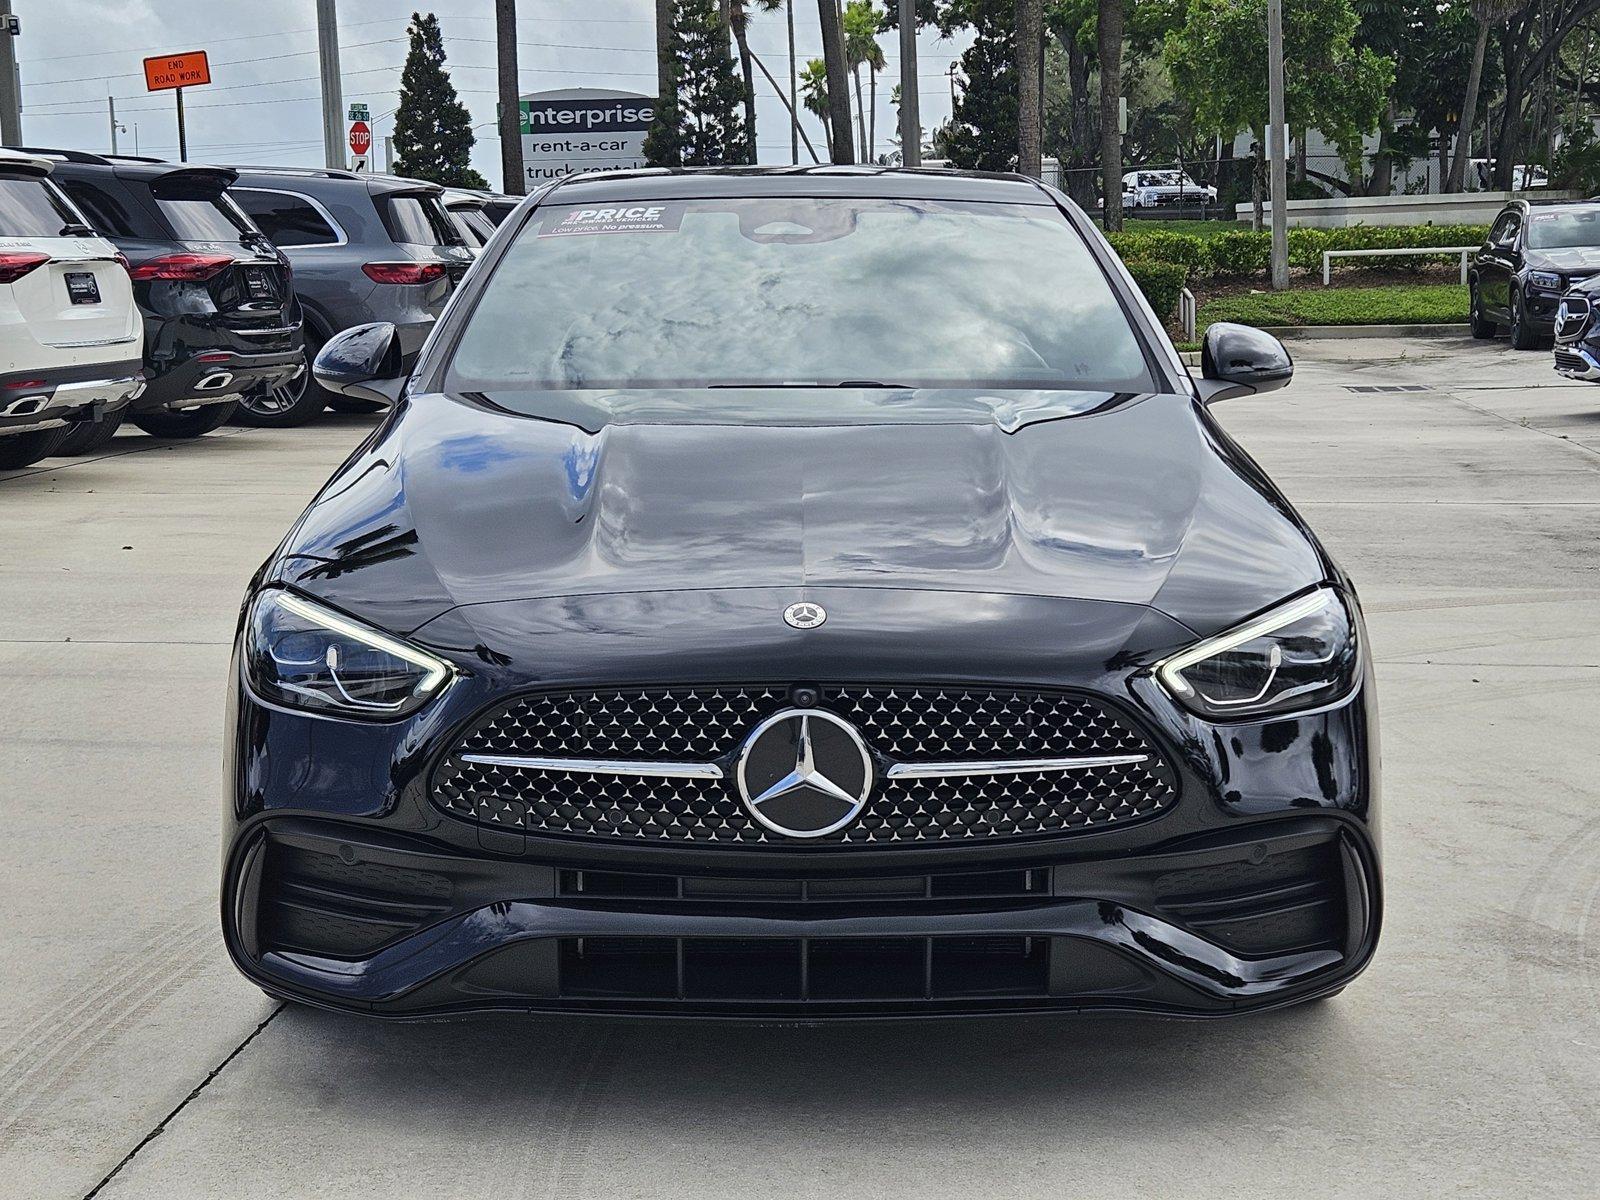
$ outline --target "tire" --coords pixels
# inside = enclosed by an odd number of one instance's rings
[[[68,426],[0,437],[0,469],[9,470],[24,468],[56,453],[72,429]]]
[[[181,439],[196,438],[217,429],[232,417],[237,407],[236,403],[221,403],[208,405],[188,411],[158,412],[136,415],[131,418],[135,425],[149,435],[160,438]]]
[[[1540,339],[1527,322],[1520,290],[1512,290],[1510,303],[1511,315],[1510,340],[1513,348],[1519,350],[1532,350],[1538,348]]]
[[[308,331],[302,334],[305,368],[299,376],[283,385],[268,389],[255,389],[243,396],[232,418],[233,423],[245,426],[275,428],[297,427],[311,421],[323,411],[329,394],[315,382],[309,367],[322,342]]]
[[[368,414],[384,411],[388,406],[375,401],[365,400],[331,393],[326,406],[333,411],[349,414]]]
[[[1481,340],[1493,339],[1498,334],[1498,327],[1494,321],[1483,314],[1481,300],[1476,280],[1469,287],[1469,324],[1472,337]]]
[[[126,407],[98,421],[81,423],[71,428],[68,436],[55,453],[61,456],[82,456],[98,452],[109,444],[122,425],[126,415]]]

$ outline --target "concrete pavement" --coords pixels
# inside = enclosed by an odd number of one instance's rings
[[[1592,1193],[1600,1155],[1600,547],[1600,389],[1556,378],[1546,355],[1459,340],[1298,343],[1299,379],[1287,392],[1219,407],[1226,425],[1271,472],[1357,579],[1379,661],[1386,777],[1387,926],[1376,964],[1341,996],[1320,1006],[1223,1023],[1045,1019],[810,1028],[563,1022],[504,1017],[398,1027],[276,1006],[235,976],[217,939],[215,912],[222,691],[237,601],[248,576],[369,423],[346,417],[286,432],[232,430],[181,446],[124,433],[106,456],[0,478],[0,816],[0,1197],[101,1197],[630,1196],[1572,1196]]]

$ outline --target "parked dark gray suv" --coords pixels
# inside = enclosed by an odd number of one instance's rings
[[[443,188],[414,179],[319,168],[238,167],[239,178],[229,193],[289,259],[304,314],[304,338],[309,358],[331,336],[355,325],[381,321],[396,325],[408,370],[455,286],[473,262],[473,253],[442,204]],[[235,418],[242,423],[275,426],[301,425],[329,405],[341,411],[367,411],[377,406],[326,393],[308,374],[246,397]]]

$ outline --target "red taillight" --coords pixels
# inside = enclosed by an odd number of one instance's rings
[[[5,386],[9,388],[16,389],[41,388],[47,385],[45,379],[29,379],[9,382]]]
[[[8,284],[16,281],[46,262],[50,261],[50,256],[46,254],[25,252],[0,253],[0,283]]]
[[[230,360],[233,356],[231,352],[209,352],[200,354],[195,357],[195,361],[202,363],[224,362]]]
[[[387,284],[422,284],[434,282],[444,277],[446,268],[440,263],[396,262],[374,262],[365,264],[361,267],[367,276],[377,282]]]
[[[234,263],[235,259],[227,254],[175,253],[151,259],[132,267],[129,273],[133,280],[161,280],[198,282],[210,279]]]

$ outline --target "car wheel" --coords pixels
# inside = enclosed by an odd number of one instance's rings
[[[1494,321],[1483,313],[1481,299],[1476,281],[1469,286],[1469,324],[1472,337],[1481,340],[1492,339],[1497,335],[1498,328]]]
[[[268,387],[259,387],[243,394],[232,419],[235,424],[257,427],[278,428],[293,427],[305,424],[323,411],[325,400],[307,368],[293,379]]]
[[[1537,348],[1540,340],[1531,327],[1527,319],[1520,290],[1513,290],[1510,303],[1511,315],[1510,338],[1512,347],[1518,350],[1531,350]]]
[[[237,406],[234,402],[207,405],[190,411],[154,412],[132,417],[133,423],[149,435],[162,438],[185,439],[198,437],[217,429],[231,418]]]
[[[82,456],[97,452],[109,444],[123,423],[127,412],[125,408],[97,421],[81,423],[71,428],[67,437],[55,453],[61,456]]]
[[[61,427],[5,436],[0,436],[0,469],[13,470],[29,466],[42,459],[58,453],[60,446],[71,431],[71,427]]]

